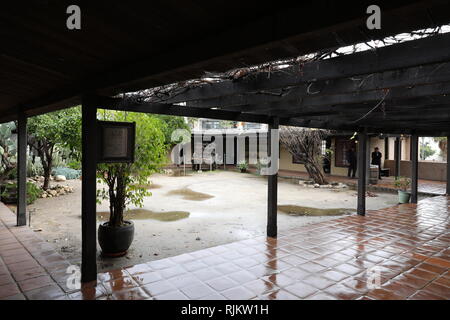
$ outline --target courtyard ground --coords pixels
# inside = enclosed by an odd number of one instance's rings
[[[215,172],[191,173],[186,176],[175,177],[159,174],[152,176],[153,187],[150,189],[153,195],[145,199],[143,210],[132,209],[127,218],[133,219],[136,231],[133,243],[126,257],[108,259],[98,256],[99,270],[106,270],[164,258],[262,235],[266,233],[267,179],[253,174],[242,174],[231,171],[213,171]],[[58,251],[73,264],[79,264],[81,255],[81,181],[73,180],[64,183],[74,187],[74,193],[55,198],[39,199],[28,208],[32,212],[31,228],[48,242],[53,244]],[[279,181],[279,206],[288,206],[288,209],[297,206],[330,209],[345,209],[349,212],[356,207],[356,191],[347,189],[322,189],[306,188],[289,182]],[[302,226],[309,223],[333,219],[339,216],[301,216],[278,212],[278,225],[280,231]],[[392,206],[397,203],[397,195],[388,193],[376,193],[376,197],[367,197],[367,209],[378,209]],[[99,221],[107,219],[108,203],[104,202],[97,208]]]
[[[389,300],[393,299],[432,300],[450,300],[450,258],[448,225],[450,209],[449,197],[437,196],[422,200],[417,204],[403,204],[384,209],[368,211],[366,216],[350,215],[280,231],[277,238],[257,237],[199,250],[171,257],[98,273],[97,282],[86,283],[81,290],[73,287],[73,267],[27,226],[16,227],[16,216],[0,202],[0,300],[44,300],[117,299],[121,300],[202,299],[213,300],[224,299],[241,300],[304,299],[311,300],[336,299]]]

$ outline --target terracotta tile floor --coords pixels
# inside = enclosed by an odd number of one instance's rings
[[[277,240],[263,237],[236,242],[99,274],[96,287],[87,285],[80,291],[72,292],[64,287],[67,263],[57,255],[27,227],[14,228],[14,216],[0,203],[0,299],[267,299],[450,299],[450,202],[450,198],[439,196],[422,200],[418,205],[408,204],[369,212],[366,217],[346,216],[281,232]],[[380,286],[372,289],[368,286],[374,270],[379,271]]]
[[[44,241],[34,233],[31,229],[26,226],[22,227],[16,227],[16,217],[7,207],[0,203],[0,299],[53,299],[67,296],[65,295],[71,291],[66,287],[65,282],[67,277],[66,270],[70,264],[60,255],[56,253],[51,245]]]

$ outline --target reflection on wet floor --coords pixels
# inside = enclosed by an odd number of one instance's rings
[[[134,209],[127,211],[124,215],[124,220],[145,220],[150,219],[167,222],[181,220],[189,217],[190,213],[186,211],[169,211],[155,212],[150,210],[144,209]],[[109,218],[109,212],[97,212],[97,221],[107,221]]]
[[[16,228],[16,217],[0,202],[0,274],[5,275],[0,281],[0,299],[61,300],[97,299],[102,300],[169,300],[195,299],[212,300],[224,299],[235,300],[265,300],[269,299],[312,300],[400,300],[450,300],[449,280],[450,258],[448,224],[450,213],[450,197],[439,196],[425,199],[416,204],[404,204],[385,209],[368,211],[366,216],[344,216],[329,220],[280,231],[277,238],[261,236],[126,267],[98,274],[96,282],[84,284],[81,290],[69,289],[67,269],[72,265],[54,250],[54,246],[41,239],[27,226]],[[374,274],[379,269],[379,281]]]
[[[353,209],[343,208],[331,208],[327,209],[307,207],[303,206],[289,205],[279,205],[278,210],[291,216],[334,216],[347,214],[351,214],[357,212]]]
[[[188,188],[180,188],[182,189],[178,189],[170,191],[166,194],[168,195],[183,196],[181,197],[185,200],[199,201],[203,201],[215,197],[212,195],[208,194],[194,191]]]

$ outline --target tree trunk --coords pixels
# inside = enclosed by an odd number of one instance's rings
[[[43,190],[48,190],[50,183],[50,179],[52,168],[53,155],[54,145],[49,144],[36,140],[30,136],[28,139],[28,144],[37,151],[39,157],[43,168],[44,173],[44,177]]]
[[[44,177],[43,190],[48,190],[50,182],[50,171],[48,167],[46,165],[44,168]]]
[[[314,183],[316,183],[320,185],[328,184],[327,180],[326,180],[321,167],[316,163],[314,162],[310,162],[306,161],[304,165],[311,179],[313,179]]]
[[[111,180],[116,182],[115,184],[113,181],[109,187],[110,199],[110,219],[109,224],[113,227],[120,227],[123,223],[123,218],[125,207],[125,193],[126,187],[124,182],[123,171],[120,167],[116,173],[116,177]]]
[[[46,190],[49,188],[50,182],[51,173],[52,167],[52,158],[46,160],[42,160],[42,163],[44,171],[44,180],[43,189]]]
[[[280,132],[280,142],[291,154],[302,160],[308,173],[310,178],[316,183],[322,185],[327,183],[323,171],[321,162],[322,156],[322,143],[328,134],[329,131],[304,128],[292,127],[286,127],[282,126]]]

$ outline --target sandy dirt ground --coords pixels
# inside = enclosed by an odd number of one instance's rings
[[[152,176],[154,186],[151,190],[152,196],[145,199],[143,210],[132,210],[127,218],[132,217],[135,224],[135,238],[127,255],[121,258],[107,259],[98,254],[98,270],[106,270],[163,258],[217,245],[266,234],[267,179],[253,174],[245,174],[229,171],[216,171],[214,172],[191,173],[187,176],[175,177],[159,174]],[[74,180],[61,183],[74,187],[74,193],[55,198],[39,199],[28,208],[32,212],[31,227],[74,264],[79,264],[81,255],[81,181]],[[357,199],[355,190],[347,190],[311,189],[287,182],[279,182],[279,205],[294,205],[318,208],[355,208]],[[313,222],[336,218],[336,216],[294,216],[278,211],[278,225],[280,231]],[[377,209],[391,206],[397,204],[397,194],[377,193],[377,197],[367,197],[367,209]],[[107,218],[108,206],[106,201],[97,207],[99,221]]]

